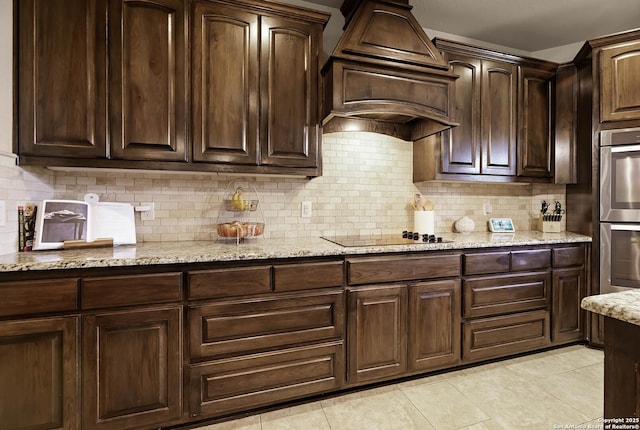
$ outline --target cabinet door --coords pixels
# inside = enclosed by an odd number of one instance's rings
[[[109,429],[118,430],[139,428],[173,422],[181,416],[182,368],[181,349],[182,311],[177,307],[122,312],[115,312],[83,317],[83,429]]]
[[[186,120],[185,107],[186,82],[185,77],[185,52],[184,5],[182,0],[109,0],[110,29],[109,54],[110,84],[110,141],[112,158],[144,160],[184,161],[186,156],[185,147]]]
[[[516,165],[517,77],[517,66],[510,64],[484,60],[482,64],[482,129],[481,133],[482,145],[482,157],[481,170],[482,174],[503,175],[516,175]]]
[[[388,285],[354,290],[348,292],[348,380],[351,384],[382,379],[406,373],[406,314],[407,292],[406,286],[392,286]]]
[[[56,429],[63,430],[78,429],[79,364],[77,318],[73,317],[18,321],[9,321],[0,323],[0,389],[0,429]]]
[[[261,17],[261,75],[260,79],[261,97],[261,117],[260,132],[261,163],[265,165],[291,167],[318,167],[318,148],[320,136],[319,117],[320,88],[319,81],[319,57],[321,52],[322,26],[318,24],[309,24],[272,16]]]
[[[537,177],[552,177],[552,107],[553,73],[526,67],[520,67],[519,93],[518,146],[518,176]]]
[[[198,161],[257,165],[258,95],[258,16],[211,2],[194,2],[192,17],[192,126],[193,160]]]
[[[640,42],[635,42],[603,49],[600,54],[600,113],[602,122],[640,119],[640,83],[637,78],[640,67]]]
[[[480,174],[481,157],[480,123],[481,67],[481,61],[475,58],[456,54],[447,54],[447,58],[453,72],[460,77],[455,81],[455,121],[461,125],[442,132],[442,173],[450,173]]]
[[[24,155],[49,156],[72,158],[103,158],[107,157],[106,142],[106,32],[105,23],[107,19],[106,4],[104,0],[89,1],[83,0],[21,0],[15,2],[18,12],[18,92],[19,154]]]
[[[580,303],[585,294],[585,276],[583,267],[557,270],[553,270],[553,300],[552,323],[552,342],[559,342],[581,340],[584,338],[584,311],[580,308]]]
[[[423,370],[432,370],[458,364],[461,360],[461,289],[459,280],[445,280],[418,284],[410,287],[409,300],[409,314],[408,365],[410,371]]]

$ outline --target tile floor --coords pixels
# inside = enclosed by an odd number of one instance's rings
[[[409,430],[513,430],[518,429],[537,430],[565,428],[602,428],[598,420],[603,414],[603,352],[578,345],[563,348],[447,373],[347,394],[301,405],[198,428],[197,430],[274,430],[278,429],[323,430],[386,430],[390,429]]]

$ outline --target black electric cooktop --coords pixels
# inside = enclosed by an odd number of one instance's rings
[[[333,236],[322,236],[321,238],[344,247],[380,246],[397,245],[423,244],[428,243],[446,243],[452,241],[444,240],[439,237],[432,236],[431,240],[423,241],[422,237],[417,240],[402,237],[401,233],[396,235],[389,235],[361,236],[355,235]]]

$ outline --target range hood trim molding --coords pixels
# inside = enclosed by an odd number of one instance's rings
[[[361,129],[393,135],[404,140],[415,140],[458,125],[453,118],[455,95],[454,83],[458,76],[452,72],[448,64],[412,15],[407,0],[345,0],[342,10],[352,13],[345,30],[332,55],[322,69],[324,91],[324,114],[323,124],[325,132]]]

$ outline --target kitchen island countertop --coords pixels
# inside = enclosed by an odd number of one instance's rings
[[[445,233],[441,235],[448,242],[440,243],[420,243],[399,245],[343,247],[318,237],[299,239],[254,239],[238,245],[234,242],[210,241],[147,242],[111,248],[90,248],[71,250],[60,250],[38,251],[0,255],[0,272],[118,267],[150,265],[178,264],[287,258],[353,255],[400,252],[457,250],[511,246],[532,246],[550,244],[575,243],[591,242],[591,237],[570,232],[554,233],[544,233],[537,231],[523,231],[514,233],[500,233],[480,232],[468,234]]]
[[[640,326],[640,291],[636,290],[629,290],[627,291],[585,297],[581,303],[581,307],[586,310],[625,322]]]

